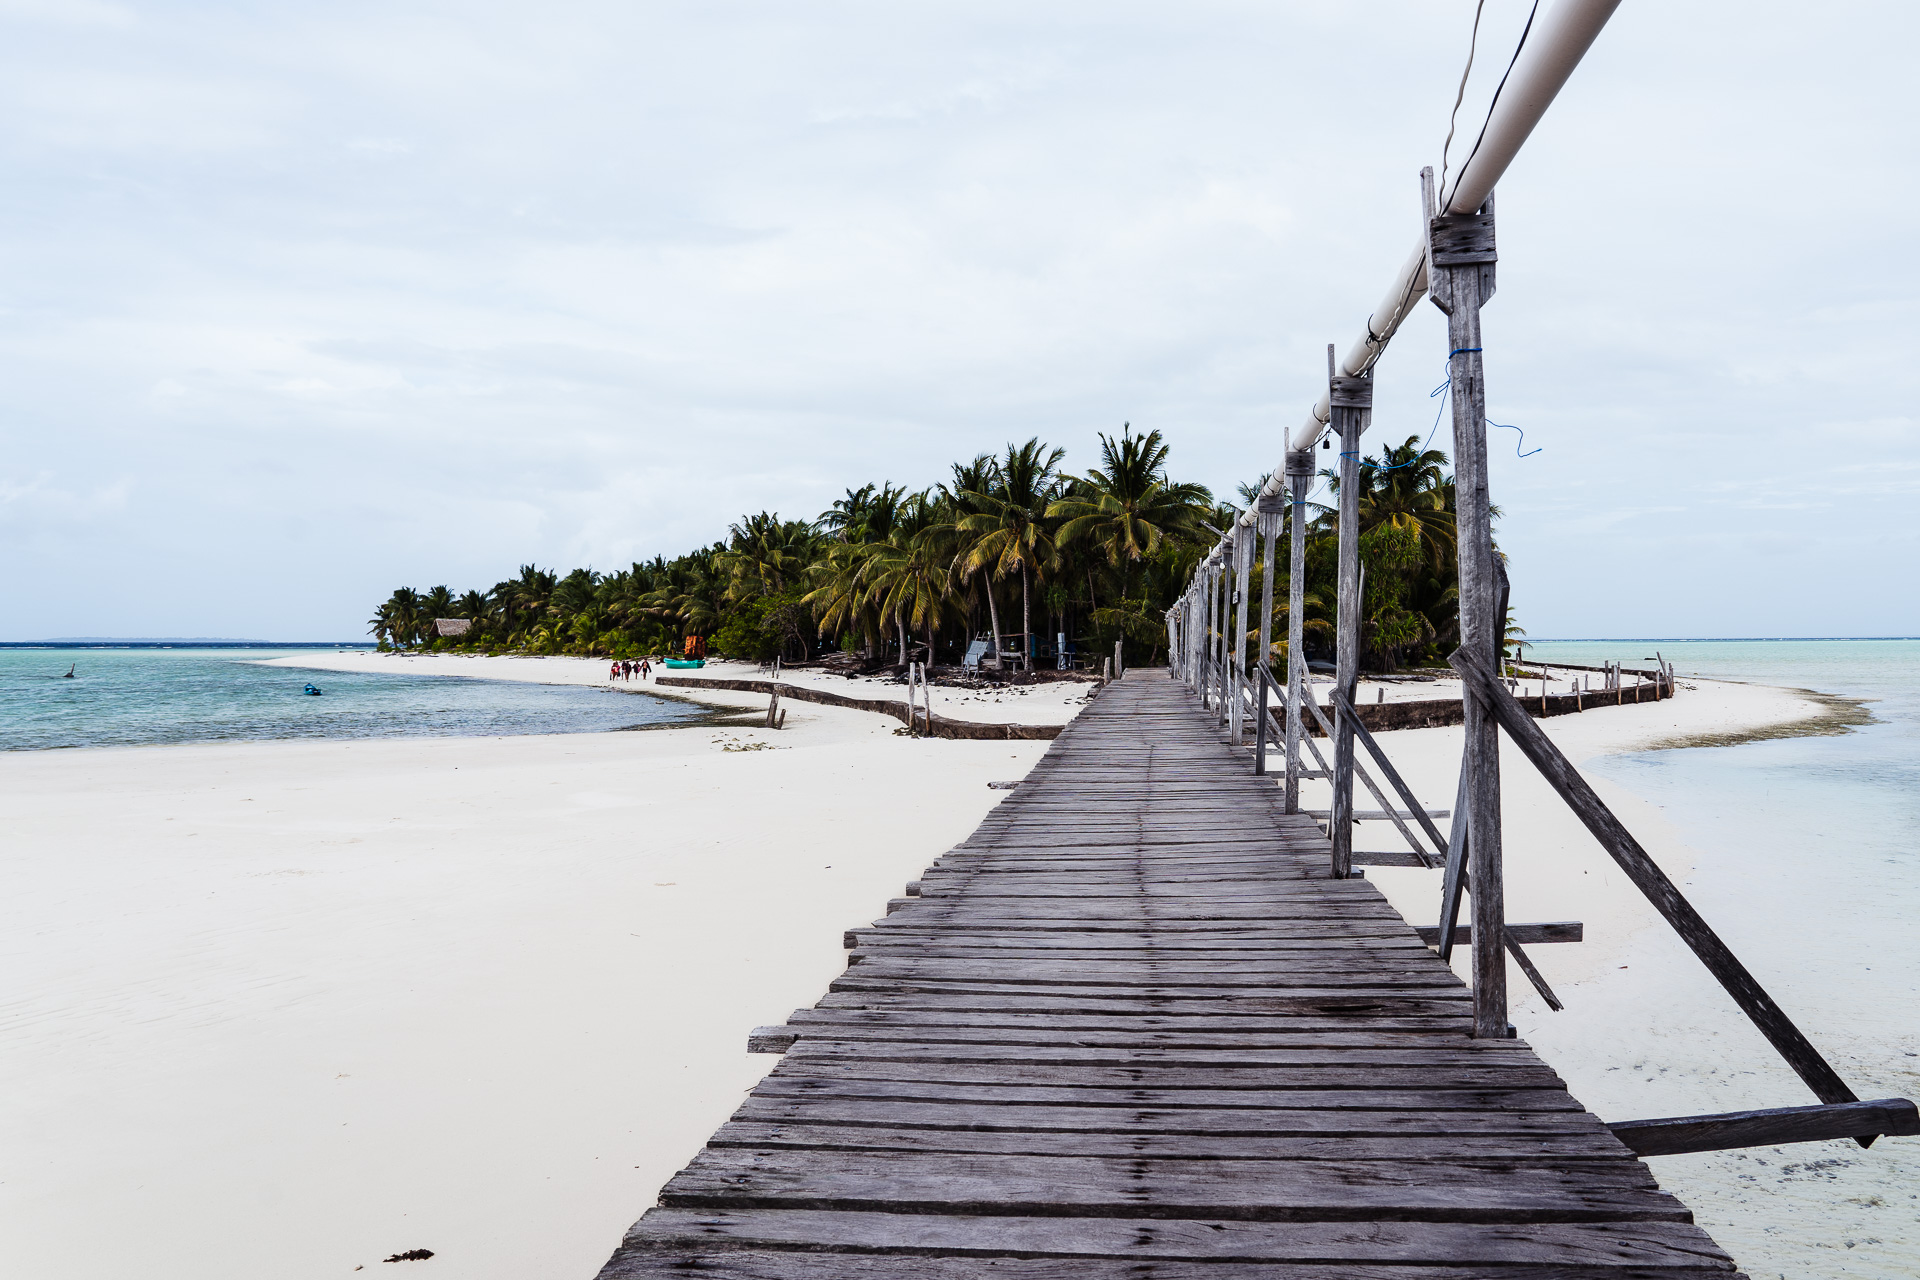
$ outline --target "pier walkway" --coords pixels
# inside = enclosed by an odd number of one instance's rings
[[[758,1039],[786,1056],[628,1234],[601,1279],[701,1276],[738,1280],[1469,1280],[1624,1280],[1735,1275],[1731,1260],[1523,1042],[1472,1040],[1470,993],[1367,880],[1330,880],[1328,840],[1308,817],[1284,815],[1274,780],[1257,778],[1180,683],[1147,669],[1112,685],[1057,739],[1026,780],[886,918],[849,935],[853,964],[821,1003]]]

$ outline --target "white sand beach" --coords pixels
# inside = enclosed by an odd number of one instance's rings
[[[866,921],[998,802],[987,781],[1022,777],[1047,744],[910,739],[872,713],[791,702],[786,730],[705,727],[534,737],[281,742],[0,753],[9,835],[0,910],[8,1051],[0,1061],[0,1247],[10,1275],[93,1278],[342,1277],[406,1249],[432,1249],[431,1275],[492,1280],[591,1277],[625,1228],[775,1059],[744,1053],[746,1032],[816,1000],[843,965],[841,930]],[[1588,1105],[1611,1119],[1804,1102],[1804,1092],[1517,757],[1507,791],[1510,918],[1585,920],[1589,942],[1533,951],[1571,1008],[1557,1016],[1523,996],[1514,1018]],[[1882,1184],[1901,1175],[1892,1157],[1797,1177],[1750,1154],[1666,1159],[1655,1170],[1753,1274],[1884,1275],[1875,1244],[1839,1251],[1835,1233],[1912,1241],[1912,1200]],[[1735,730],[1804,718],[1816,707],[1787,691],[1706,682],[1672,701],[1545,722],[1576,761],[1677,735]],[[1888,1028],[1830,1027],[1793,975],[1840,942],[1786,937],[1772,954],[1745,957],[1868,1097],[1920,1091],[1920,1080],[1882,1079]],[[325,662],[567,683],[604,682],[606,663],[564,659],[340,657]],[[937,689],[935,710],[962,718],[1062,723],[1084,702],[1085,685],[983,695]],[[1425,800],[1450,803],[1458,730],[1387,734],[1389,749]],[[1631,830],[1683,882],[1690,855],[1655,807],[1601,784]],[[1376,869],[1369,873],[1416,923],[1434,919],[1434,874]],[[717,706],[763,707],[764,696],[698,691]],[[1786,1153],[1783,1163],[1834,1157],[1825,1145]],[[1812,1268],[1838,1251],[1865,1269]]]

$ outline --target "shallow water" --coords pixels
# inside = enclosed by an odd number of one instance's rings
[[[1528,660],[1637,663],[1659,651],[1684,679],[1692,675],[1795,687],[1866,700],[1877,721],[1842,734],[1627,754],[1580,761],[1582,767],[1658,805],[1695,854],[1684,892],[1861,1096],[1920,1096],[1920,833],[1920,640],[1662,641],[1546,642],[1528,646]],[[1920,1274],[1920,1139],[1896,1137],[1866,1151],[1838,1142],[1657,1159],[1655,1172],[1755,1277],[1911,1277]],[[1601,1013],[1621,1030],[1615,1051],[1559,1062],[1583,1100],[1613,1116],[1804,1104],[1814,1101],[1740,1025],[1740,1017],[1718,993],[1687,1014],[1689,1025],[1660,1026],[1665,990],[1638,987],[1639,973],[1621,973],[1580,997],[1605,1002]],[[1558,1035],[1550,1019],[1534,1034],[1550,1055]],[[1744,1046],[1716,1057],[1715,1045]]]
[[[484,736],[608,731],[694,721],[707,713],[701,708],[644,694],[582,687],[402,673],[313,671],[260,665],[263,659],[298,656],[302,650],[285,648],[35,648],[0,648],[0,749],[15,750],[263,739]],[[318,698],[301,692],[309,682],[323,690]],[[75,678],[62,678],[71,664]]]

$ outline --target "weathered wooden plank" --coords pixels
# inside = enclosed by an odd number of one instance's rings
[[[1493,1229],[1481,1223],[1264,1223],[1214,1219],[1176,1220],[991,1216],[785,1210],[706,1211],[661,1208],[641,1220],[654,1242],[711,1248],[768,1246],[934,1255],[998,1253],[1032,1257],[1179,1259],[1236,1263],[1270,1261],[1327,1262],[1330,1258],[1359,1263],[1414,1262],[1488,1266],[1561,1264],[1720,1266],[1731,1273],[1733,1263],[1700,1229],[1679,1222],[1632,1222],[1509,1224]]]
[[[719,1253],[705,1248],[655,1246],[646,1238],[621,1250],[600,1274],[600,1280],[682,1280],[691,1273],[709,1280],[900,1280],[909,1276],[914,1280],[1230,1280],[1299,1280],[1489,1280],[1486,1267],[1271,1263],[1231,1262],[1229,1274],[1218,1263],[1083,1257],[943,1256],[785,1250],[731,1249]],[[1499,1267],[1498,1280],[1746,1280],[1736,1273],[1718,1266],[1558,1265]]]
[[[968,840],[943,854],[873,926],[846,931],[850,967],[818,1005],[753,1034],[753,1048],[786,1054],[630,1235],[605,1276],[736,1275],[742,1280],[969,1276],[1151,1280],[1464,1280],[1468,1276],[1733,1276],[1730,1264],[1615,1135],[1570,1096],[1555,1073],[1519,1041],[1472,1037],[1471,996],[1423,939],[1365,880],[1327,878],[1327,837],[1220,739],[1211,722],[1227,718],[1224,696],[1201,712],[1182,684],[1138,672],[1111,685]],[[1516,927],[1530,941],[1580,936],[1576,922]],[[1208,687],[1224,695],[1224,636],[1213,633]]]
[[[791,1122],[731,1121],[715,1133],[709,1147],[859,1149],[1053,1156],[1116,1156],[1139,1160],[1173,1158],[1241,1160],[1443,1162],[1552,1163],[1564,1168],[1592,1161],[1633,1161],[1633,1154],[1609,1133],[1588,1131],[1535,1135],[1397,1134],[1391,1137],[1255,1137],[1215,1133],[992,1131],[952,1128],[897,1128]],[[1241,1176],[1257,1179],[1259,1171],[1248,1167]]]
[[[1822,1140],[1920,1134],[1920,1110],[1908,1099],[1882,1099],[1851,1103],[1774,1109],[1614,1123],[1609,1126],[1614,1135],[1639,1155],[1666,1155]]]
[[[1266,1015],[1233,1008],[1159,1008],[1121,1013],[1067,1013],[1032,1010],[878,1010],[817,1007],[793,1012],[788,1025],[807,1035],[824,1037],[869,1032],[913,1041],[993,1038],[1007,1043],[1112,1044],[1118,1043],[1216,1045],[1223,1047],[1412,1047],[1442,1051],[1531,1054],[1522,1040],[1481,1041],[1466,1036],[1443,1020],[1333,1017],[1312,1020],[1294,1014]]]
[[[763,1094],[756,1090],[736,1111],[733,1120],[775,1123],[823,1123],[894,1129],[960,1129],[978,1132],[1150,1133],[1258,1137],[1390,1137],[1425,1135],[1556,1137],[1574,1133],[1606,1133],[1599,1119],[1580,1111],[1501,1111],[1473,1108],[1425,1110],[1382,1108],[1185,1108],[1034,1104],[989,1106],[975,1102],[904,1098],[839,1097],[816,1093],[802,1096]]]
[[[1158,1110],[1237,1108],[1253,1110],[1365,1110],[1579,1112],[1580,1106],[1561,1087],[1440,1089],[1416,1087],[1348,1088],[1166,1088],[1133,1086],[1006,1084],[959,1079],[900,1081],[813,1075],[787,1075],[776,1070],[755,1087],[754,1096],[769,1099],[800,1097],[932,1102],[975,1105],[981,1109],[1021,1109],[1035,1105]]]
[[[1690,1213],[1670,1195],[1658,1190],[1639,1161],[1616,1161],[1568,1170],[1541,1164],[1499,1166],[1370,1161],[1265,1162],[1255,1165],[1224,1159],[1138,1161],[1124,1158],[875,1151],[871,1150],[708,1149],[674,1177],[660,1193],[662,1206],[695,1209],[801,1208],[905,1214],[996,1214],[1315,1223],[1354,1221],[1506,1223],[1620,1221],[1691,1221]]]
[[[1424,1071],[1423,1079],[1468,1069],[1490,1080],[1508,1078],[1515,1073],[1551,1073],[1532,1053],[1486,1054],[1470,1048],[1437,1046],[1417,1041],[1410,1044],[1377,1037],[1378,1044],[1272,1048],[1188,1045],[1184,1040],[1165,1046],[1090,1045],[1057,1041],[1038,1043],[923,1041],[903,1038],[897,1027],[883,1037],[852,1041],[809,1038],[795,1045],[789,1062],[845,1061],[864,1065],[890,1061],[925,1063],[990,1063],[1002,1066],[1053,1064],[1084,1067],[1310,1068],[1336,1070],[1390,1067]]]
[[[1023,1061],[971,1061],[945,1054],[906,1059],[897,1055],[852,1054],[839,1057],[810,1054],[787,1056],[773,1073],[788,1080],[879,1081],[967,1086],[981,1085],[1052,1086],[1067,1081],[1076,1089],[1245,1091],[1247,1096],[1277,1090],[1471,1090],[1565,1089],[1564,1081],[1537,1060],[1503,1067],[1439,1063],[1415,1065],[1343,1062],[1336,1065],[1208,1064],[1189,1061],[1158,1062],[1142,1060],[1106,1065],[1083,1060]]]
[[[1298,1015],[1321,1021],[1323,1016],[1342,1015],[1375,1027],[1390,1019],[1441,1018],[1452,1020],[1470,1014],[1471,1001],[1435,991],[1412,995],[1371,993],[1363,989],[1322,989],[1276,994],[1252,995],[1218,991],[1169,990],[1113,994],[1065,993],[1049,988],[1026,988],[1004,991],[966,992],[920,990],[904,991],[836,991],[826,995],[818,1007],[834,1009],[910,1009],[956,1011],[1014,1011],[1053,1014],[1089,1013],[1134,1014],[1178,1012],[1236,1018],[1249,1014]]]

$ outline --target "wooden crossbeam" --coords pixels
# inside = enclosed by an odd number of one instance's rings
[[[1579,772],[1511,694],[1478,660],[1457,649],[1448,661],[1464,677],[1471,693],[1479,698],[1518,747],[1673,928],[1817,1097],[1830,1104],[1858,1102],[1850,1089],[1593,790]]]
[[[1920,1134],[1920,1112],[1912,1100],[1896,1098],[1835,1104],[1759,1110],[1613,1123],[1607,1127],[1639,1156],[1678,1154],[1847,1138],[1868,1142],[1879,1136]]]

